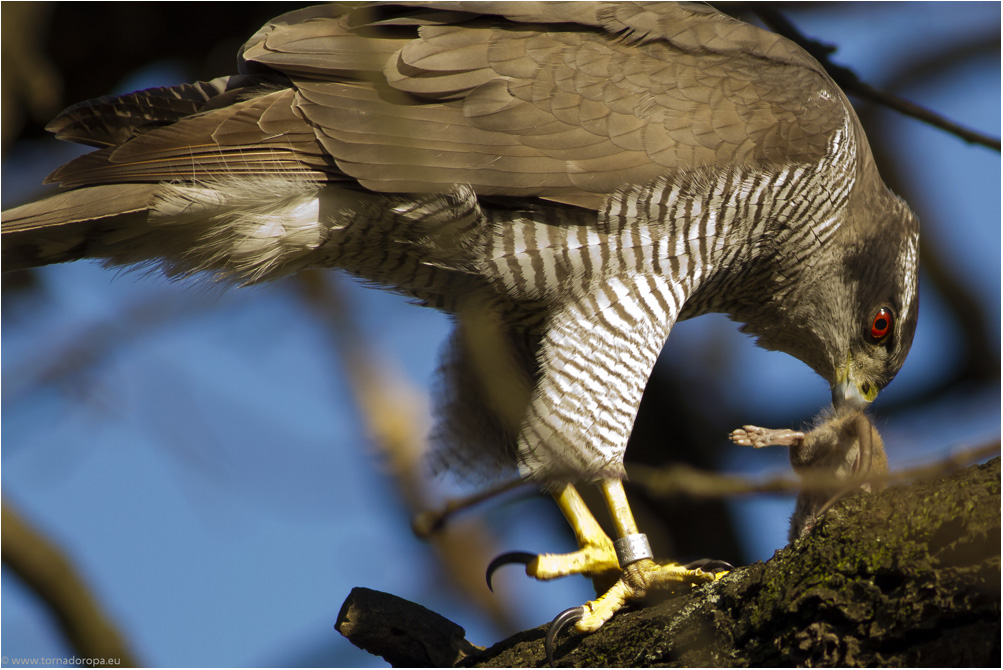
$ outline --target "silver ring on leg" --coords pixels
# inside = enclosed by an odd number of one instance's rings
[[[623,536],[614,541],[614,546],[620,567],[625,568],[631,564],[644,559],[651,559],[653,556],[646,534],[642,533],[636,533]]]

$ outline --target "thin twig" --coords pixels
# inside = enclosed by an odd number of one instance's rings
[[[534,485],[529,480],[518,478],[503,483],[495,487],[460,498],[448,499],[437,508],[420,511],[412,516],[412,529],[416,536],[426,538],[443,527],[446,522],[456,514],[497,496],[519,487]]]
[[[969,129],[917,104],[878,89],[862,81],[856,73],[847,67],[837,65],[830,60],[829,55],[835,50],[832,46],[807,38],[782,14],[774,8],[764,7],[757,3],[750,3],[749,8],[773,31],[795,42],[821,63],[832,78],[845,92],[886,107],[944,130],[970,143],[988,147],[998,152],[1002,151],[1000,139]]]
[[[628,468],[630,480],[644,488],[649,494],[656,497],[685,496],[701,498],[715,498],[770,493],[787,493],[803,491],[826,491],[836,487],[859,485],[870,482],[898,483],[929,479],[944,475],[963,466],[1000,452],[1000,440],[977,447],[958,450],[938,461],[883,474],[867,474],[852,478],[840,478],[827,474],[807,474],[799,478],[786,476],[757,481],[742,475],[729,475],[705,471],[679,465],[662,468],[635,465]]]

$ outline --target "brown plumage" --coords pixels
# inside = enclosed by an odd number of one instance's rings
[[[469,183],[479,195],[534,196],[598,209],[604,198],[625,184],[648,182],[670,171],[717,165],[814,162],[825,156],[831,135],[843,122],[845,100],[814,61],[788,41],[699,6],[640,7],[630,4],[477,3],[463,8],[475,14],[380,6],[356,11],[334,4],[289,13],[264,26],[242,49],[242,75],[86,102],[70,108],[49,126],[57,137],[102,148],[55,171],[48,180],[66,187],[285,174],[300,178],[352,182],[378,192],[440,192],[457,183]],[[75,204],[65,218],[87,219],[116,213],[110,189],[100,210]],[[48,257],[29,258],[22,248],[4,259],[14,266],[51,262]],[[8,236],[30,227],[30,209],[6,222]],[[372,36],[377,26],[398,37]]]
[[[336,267],[455,315],[459,326],[442,371],[446,383],[435,437],[441,464],[495,478],[512,469],[552,489],[575,527],[589,526],[573,483],[600,482],[622,535],[638,535],[621,490],[624,451],[648,375],[676,319],[725,312],[766,347],[795,355],[827,379],[837,406],[864,406],[895,376],[910,347],[917,316],[918,221],[880,180],[860,123],[844,95],[813,59],[791,42],[697,4],[431,2],[354,6],[328,5],[290,12],[269,22],[243,46],[237,76],[76,104],[51,124],[57,136],[98,147],[52,174],[64,192],[3,214],[3,262],[5,270],[93,256],[113,265],[156,264],[171,276],[202,275],[243,284],[266,280],[307,268]],[[572,571],[601,572],[625,563],[608,539],[581,532],[591,556]],[[592,630],[637,592],[641,570],[631,563],[632,583],[578,626]],[[568,574],[562,565],[545,575]]]

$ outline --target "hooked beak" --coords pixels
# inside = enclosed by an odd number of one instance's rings
[[[836,382],[831,388],[833,407],[838,410],[846,407],[857,410],[863,410],[875,399],[879,390],[870,382],[859,382],[854,379],[851,366],[848,360],[847,366],[841,370]]]

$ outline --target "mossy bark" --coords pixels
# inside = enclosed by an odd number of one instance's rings
[[[808,536],[777,552],[771,560],[735,570],[719,581],[646,607],[621,612],[593,635],[561,634],[555,653],[556,665],[605,667],[628,666],[995,666],[1000,658],[1000,459],[933,481],[888,489],[879,495],[855,495],[831,509]],[[467,667],[528,667],[544,665],[543,628],[537,628],[456,660]]]

